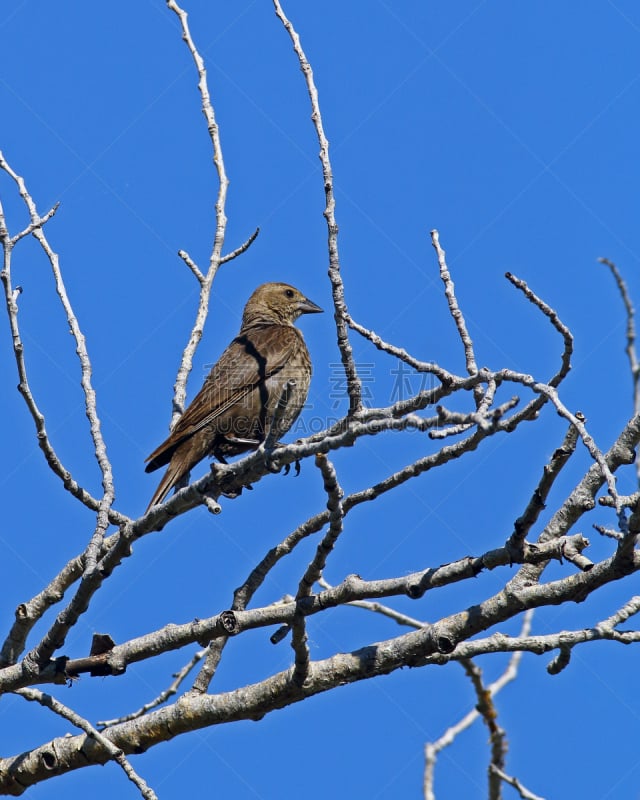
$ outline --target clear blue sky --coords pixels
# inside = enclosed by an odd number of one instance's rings
[[[543,318],[503,279],[508,269],[526,280],[569,324],[576,337],[574,367],[562,393],[567,406],[583,411],[600,447],[608,447],[632,411],[621,301],[598,255],[616,261],[640,301],[639,193],[640,7],[630,0],[570,2],[324,2],[286,4],[315,71],[335,175],[341,256],[349,308],[357,320],[420,357],[462,373],[463,354],[446,309],[428,230],[438,228],[481,365],[514,368],[547,380],[556,369],[562,344]],[[142,512],[157,480],[143,472],[143,460],[166,434],[174,374],[195,313],[198,286],[175,252],[183,247],[204,267],[211,247],[216,181],[192,63],[165,2],[61,3],[11,0],[0,7],[0,149],[27,182],[41,212],[60,200],[60,211],[47,228],[92,355],[99,409],[116,479],[117,507],[131,516]],[[289,280],[330,313],[301,321],[315,366],[306,425],[344,412],[345,399],[335,386],[337,355],[330,308],[322,182],[305,87],[294,54],[270,2],[185,0],[193,34],[207,64],[229,178],[227,251],[236,247],[259,225],[262,233],[248,253],[219,272],[210,317],[189,384],[190,397],[237,328],[243,304],[257,283]],[[475,703],[468,680],[455,666],[415,670],[341,689],[263,719],[200,732],[158,747],[133,762],[162,798],[211,795],[236,798],[339,797],[420,797],[424,741],[435,739]],[[166,624],[210,615],[231,605],[232,592],[262,555],[325,501],[317,472],[309,461],[298,478],[273,476],[215,518],[197,509],[141,543],[99,594],[63,649],[73,658],[87,653],[93,632],[108,632],[119,642]],[[367,578],[399,575],[502,545],[528,500],[543,465],[560,442],[565,427],[550,408],[540,420],[352,515],[325,575],[334,583],[353,571]],[[638,792],[640,764],[636,743],[640,712],[634,650],[602,644],[576,650],[571,667],[555,678],[546,675],[547,658],[525,656],[519,683],[506,689],[497,702],[510,745],[507,768],[539,795],[627,799]],[[0,532],[1,628],[7,630],[16,604],[29,598],[86,543],[93,521],[47,469],[20,396],[6,323],[0,341],[3,526]],[[14,254],[14,280],[24,287],[19,309],[32,385],[57,451],[79,481],[98,494],[99,480],[83,410],[78,366],[47,265],[29,241]],[[92,720],[130,711],[158,694],[192,653],[184,650],[111,679],[85,679],[54,694]],[[365,442],[335,458],[345,491],[360,489],[435,446],[411,433]],[[436,787],[441,798],[486,796],[487,733],[478,725],[440,758]],[[292,662],[287,641],[273,648],[264,631],[231,642],[213,688],[223,690],[259,679]],[[396,635],[396,624],[347,609],[309,623],[313,658]],[[0,750],[11,755],[69,730],[62,721],[14,696],[0,702]],[[138,796],[116,766],[81,771],[32,789],[32,798]],[[583,605],[539,613],[535,632],[588,626],[609,615],[638,588],[634,582],[605,590]],[[485,597],[512,573],[502,571],[397,607],[431,621]],[[374,403],[385,406],[393,397],[395,363],[353,339]],[[314,547],[312,541],[278,569],[254,600],[261,605],[293,591]],[[590,464],[582,448],[551,498],[545,519]],[[26,222],[10,181],[0,175],[0,192],[14,231]],[[482,659],[487,678],[498,676],[506,660]],[[600,558],[612,547],[582,527]],[[630,470],[619,478],[623,493],[636,489]],[[602,510],[594,520],[611,526],[614,517]]]

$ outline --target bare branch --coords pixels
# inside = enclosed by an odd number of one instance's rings
[[[345,320],[350,327],[372,343],[377,349],[396,357],[403,362],[414,368],[417,372],[434,374],[437,378],[447,384],[452,377],[450,373],[433,362],[424,362],[417,359],[411,355],[404,349],[388,343],[383,340],[373,331],[366,328],[353,320],[351,316],[345,312]]]
[[[514,787],[518,792],[523,800],[544,800],[544,798],[534,794],[525,788],[517,778],[507,775],[504,771],[500,769],[493,764],[490,764],[490,771],[493,773],[503,781]]]
[[[121,767],[131,782],[139,789],[141,796],[147,800],[158,800],[157,795],[135,771],[120,748],[115,745],[88,722],[52,696],[35,689],[28,689],[24,688],[15,693],[29,701],[38,703],[70,722],[76,727],[82,730],[106,750],[111,758]]]
[[[234,259],[248,250],[251,245],[260,233],[260,228],[258,227],[244,243],[237,248],[220,259],[220,264],[226,263]]]
[[[465,659],[461,663],[475,690],[477,699],[476,709],[489,731],[491,746],[491,759],[488,774],[489,781],[488,792],[488,800],[501,800],[501,784],[490,767],[495,767],[503,770],[507,749],[505,732],[497,723],[498,714],[490,692],[485,689],[482,679],[482,670],[474,661]]]
[[[525,385],[552,402],[559,414],[572,424],[578,432],[583,443],[593,459],[597,463],[608,486],[609,493],[612,498],[619,516],[623,514],[623,508],[617,491],[615,478],[608,466],[605,458],[597,446],[593,438],[588,432],[584,424],[585,416],[580,412],[572,413],[564,406],[555,388],[550,384],[543,384],[536,381],[530,376],[512,372],[511,370],[503,370],[499,373],[501,378]]]
[[[60,573],[37,595],[29,601],[19,605],[15,612],[15,621],[2,647],[0,654],[0,666],[7,666],[15,663],[24,649],[27,637],[35,624],[52,606],[61,601],[66,590],[77,580],[82,576],[84,565],[84,557],[80,555],[68,562]]]
[[[300,582],[296,597],[296,602],[310,596],[315,582],[321,578],[328,557],[332,551],[343,529],[344,511],[342,505],[343,491],[339,483],[334,466],[325,454],[319,453],[316,457],[315,462],[323,477],[324,489],[327,494],[327,508],[329,512],[329,529],[317,547],[315,555]],[[307,637],[304,614],[297,614],[292,625],[292,647],[295,653],[295,669],[293,679],[297,681],[303,681],[307,676],[310,657],[306,641]]]
[[[607,258],[599,258],[598,261],[608,267],[613,276],[625,308],[627,319],[626,339],[627,343],[625,348],[629,362],[633,388],[633,407],[635,416],[640,414],[640,365],[638,361],[636,348],[635,309],[631,300],[626,283],[616,265]],[[636,461],[636,474],[640,484],[640,461]]]
[[[45,224],[52,218],[57,211],[61,203],[57,202],[44,216],[33,219],[28,226],[20,232],[14,236],[11,240],[12,245],[15,245],[19,240],[28,236],[29,235],[34,233],[36,229],[42,229]],[[0,154],[0,160],[4,160],[1,153]],[[1,169],[6,169],[3,165]]]
[[[564,342],[564,347],[560,371],[549,381],[549,385],[556,388],[566,376],[570,370],[571,366],[570,360],[573,353],[573,337],[569,329],[561,320],[556,311],[547,304],[532,291],[524,281],[518,278],[508,271],[505,276],[511,283],[523,293],[530,302],[542,311],[544,315],[548,318],[556,330],[562,335]]]
[[[415,628],[422,628],[426,623],[402,613],[390,607],[374,601],[355,600],[347,603],[346,605],[360,608],[374,613],[378,613],[391,619],[402,625]],[[318,584],[325,589],[330,590],[336,588],[328,583],[324,577],[318,579]]]
[[[176,694],[182,683],[188,676],[191,671],[202,659],[206,655],[206,650],[200,650],[176,673],[173,675],[174,681],[159,695],[136,711],[118,718],[97,722],[98,726],[105,728],[135,719],[145,715],[146,713],[163,704],[171,697]]]
[[[458,305],[453,281],[450,275],[445,258],[445,252],[440,245],[438,231],[434,229],[430,233],[432,244],[437,254],[440,271],[440,275],[445,287],[445,295],[454,321],[464,348],[467,371],[469,375],[475,375],[478,371],[472,340],[468,332],[463,314]],[[474,395],[476,399],[476,404],[479,405],[482,399],[482,393],[480,387],[474,387]]]
[[[329,144],[324,131],[318,96],[311,66],[302,48],[299,36],[285,14],[279,0],[273,0],[275,11],[290,37],[306,82],[312,110],[311,118],[315,128],[320,148],[319,156],[322,166],[326,204],[324,214],[328,231],[329,277],[331,281],[337,334],[337,341],[346,377],[349,397],[349,414],[354,415],[362,409],[362,390],[348,336],[347,311],[341,274],[338,247],[338,226],[335,215],[335,200],[332,170],[329,155]]]
[[[68,323],[76,341],[76,350],[81,364],[81,382],[85,397],[85,406],[93,440],[95,452],[103,477],[104,496],[99,501],[78,484],[59,459],[48,437],[44,418],[32,394],[28,380],[22,339],[18,322],[17,296],[11,284],[11,255],[13,247],[22,234],[12,240],[7,229],[3,211],[0,205],[0,237],[4,251],[3,269],[0,274],[4,288],[13,341],[13,346],[19,377],[19,390],[35,423],[38,442],[50,468],[62,481],[65,488],[85,505],[97,513],[97,523],[88,553],[88,568],[95,566],[95,555],[110,522],[121,522],[128,519],[110,509],[114,498],[113,478],[97,415],[95,396],[91,381],[91,366],[86,347],[86,342],[78,324],[67,296],[59,266],[57,255],[51,249],[42,228],[47,219],[51,219],[51,212],[43,218],[39,216],[34,202],[27,189],[24,180],[13,170],[0,151],[0,168],[13,179],[30,215],[31,224],[23,233],[29,232],[36,238],[50,262],[54,276],[57,291],[67,316]]]
[[[468,729],[480,716],[479,708],[474,708],[463,717],[459,722],[451,726],[437,741],[425,744],[425,767],[423,781],[423,792],[425,800],[435,800],[434,787],[436,761],[439,754],[444,748],[452,744],[463,731]],[[517,676],[522,654],[516,651],[510,659],[507,667],[500,677],[489,686],[486,691],[489,698],[494,697],[509,683],[515,680]],[[534,612],[530,610],[524,614],[520,634],[521,638],[529,635]]]
[[[188,253],[184,250],[179,250],[178,253],[179,256],[194,275],[198,281],[202,285],[206,279],[197,265],[192,259]]]
[[[439,440],[461,434],[474,427],[478,428],[488,433],[495,431],[498,422],[520,402],[516,395],[496,408],[489,410],[489,405],[492,399],[489,389],[481,400],[477,411],[468,413],[451,412],[441,405],[437,406],[439,424],[445,424],[449,427],[429,431],[429,437],[433,440]]]
[[[194,273],[200,284],[199,302],[195,321],[188,342],[184,349],[174,386],[173,413],[170,427],[173,427],[181,415],[184,408],[187,381],[193,365],[193,357],[202,336],[208,312],[211,291],[214,278],[221,263],[227,220],[225,212],[226,200],[229,183],[225,170],[219,130],[209,92],[205,65],[191,35],[186,12],[173,0],[166,0],[168,8],[174,12],[179,19],[182,30],[182,36],[191,54],[197,70],[202,112],[205,117],[213,151],[213,160],[218,177],[219,185],[216,203],[216,225],[212,250],[206,275],[201,272],[190,259],[183,259]]]
[[[0,670],[0,691],[9,691],[36,683],[62,682],[81,673],[120,675],[128,665],[197,642],[204,642],[239,634],[247,630],[273,625],[291,626],[296,614],[313,615],[333,607],[355,601],[394,596],[407,596],[414,600],[435,589],[474,578],[483,571],[518,563],[545,563],[551,558],[561,558],[567,546],[572,543],[578,550],[589,543],[579,534],[538,546],[529,545],[519,552],[512,552],[506,547],[489,551],[478,557],[468,557],[440,566],[393,578],[365,581],[354,575],[348,576],[341,584],[318,594],[247,611],[243,609],[266,575],[269,568],[295,546],[293,537],[272,550],[236,594],[233,608],[209,618],[178,625],[173,624],[111,648],[97,655],[83,658],[53,660],[37,671],[37,654],[27,657],[30,661]],[[526,587],[508,595],[508,602],[500,594],[477,607],[487,611],[468,620],[463,612],[438,622],[439,651],[449,653],[453,648],[452,642],[459,642],[520,612],[523,607],[534,607],[558,602],[558,597],[574,599],[620,577],[614,559],[609,559],[574,577],[572,582],[557,581],[542,586]],[[198,691],[206,691],[205,674],[212,666],[205,663],[193,687]],[[631,568],[632,572],[640,568],[640,553]],[[64,629],[65,618],[53,627]],[[471,657],[461,652],[459,657]]]
[[[515,286],[522,291],[530,302],[542,311],[563,338],[564,345],[560,367],[548,382],[549,386],[557,388],[571,370],[571,358],[573,351],[573,338],[568,328],[560,319],[556,312],[530,289],[527,284],[510,273],[506,273],[507,279]],[[536,418],[540,410],[547,401],[546,396],[540,395],[528,403],[524,408],[512,415],[510,419],[510,425],[515,426],[524,420],[532,420]]]
[[[541,512],[545,507],[549,493],[556,479],[576,449],[578,434],[576,426],[570,425],[561,446],[554,452],[549,463],[543,467],[543,473],[537,486],[534,491],[524,512],[514,523],[514,531],[511,538],[514,543],[524,541],[530,530],[537,520]]]

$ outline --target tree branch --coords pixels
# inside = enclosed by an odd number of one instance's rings
[[[193,40],[188,23],[188,15],[175,0],[166,0],[168,8],[176,14],[180,22],[183,38],[192,56],[198,75],[198,87],[201,97],[201,109],[206,120],[213,151],[213,159],[219,183],[216,205],[216,225],[213,244],[207,272],[203,275],[191,260],[184,259],[200,283],[199,303],[195,321],[188,342],[184,349],[176,379],[172,404],[173,412],[170,426],[172,429],[183,412],[186,395],[186,384],[193,365],[193,357],[202,336],[209,308],[210,296],[214,278],[221,263],[227,222],[225,210],[229,182],[225,169],[219,130],[209,92],[205,64]]]
[[[312,68],[303,50],[299,36],[284,12],[279,0],[273,0],[275,11],[290,37],[306,82],[312,110],[311,118],[315,128],[320,148],[319,156],[322,166],[326,203],[324,214],[328,231],[329,273],[332,289],[338,345],[346,377],[349,397],[349,416],[354,415],[362,409],[362,389],[348,335],[347,314],[343,281],[341,275],[338,245],[338,226],[335,215],[335,198],[333,186],[333,177],[329,154],[329,143],[324,131],[317,89],[315,85]]]

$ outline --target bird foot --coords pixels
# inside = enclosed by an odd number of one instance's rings
[[[296,477],[300,475],[301,469],[301,463],[299,459],[294,462],[295,468],[294,473]],[[284,468],[284,474],[285,476],[289,474],[291,466],[288,462]]]

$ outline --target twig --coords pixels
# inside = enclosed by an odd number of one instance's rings
[[[433,374],[444,383],[448,383],[452,377],[451,373],[444,369],[434,362],[427,362],[421,361],[412,356],[404,349],[393,345],[381,339],[381,337],[373,331],[366,328],[353,320],[354,319],[345,311],[345,319],[347,323],[351,328],[369,341],[379,350],[394,356],[421,373],[429,373]]]
[[[523,513],[514,523],[514,530],[511,536],[511,540],[514,545],[523,542],[545,506],[550,491],[556,479],[577,447],[578,431],[575,426],[570,425],[561,446],[554,452],[548,464],[544,466],[542,475]]]
[[[182,36],[193,58],[199,78],[198,87],[201,97],[201,108],[206,120],[213,151],[213,160],[218,177],[219,185],[215,207],[216,211],[216,226],[213,245],[207,272],[203,274],[190,259],[186,260],[181,250],[181,255],[200,283],[199,303],[195,321],[188,341],[184,349],[176,378],[172,405],[173,411],[170,428],[173,427],[183,412],[186,395],[186,384],[193,365],[193,357],[203,334],[204,326],[208,313],[211,291],[214,278],[221,263],[227,221],[225,209],[229,181],[226,175],[218,126],[210,96],[207,81],[207,75],[203,59],[196,47],[190,32],[186,13],[175,0],[166,0],[168,8],[178,16],[182,30]]]
[[[474,708],[457,723],[451,727],[436,741],[425,745],[425,767],[423,783],[423,792],[425,800],[435,800],[434,788],[435,766],[438,755],[443,749],[453,743],[459,734],[470,727],[480,715],[479,709]],[[500,677],[487,688],[488,697],[496,696],[508,683],[516,679],[520,662],[522,657],[522,653],[514,652],[505,670]],[[525,637],[529,634],[533,617],[533,610],[529,610],[524,614],[520,633],[520,637]]]
[[[76,727],[82,730],[89,736],[105,748],[111,757],[123,770],[131,782],[139,789],[141,796],[147,800],[158,800],[157,795],[135,771],[121,749],[114,744],[109,738],[102,734],[87,721],[69,708],[51,696],[39,690],[24,688],[15,692],[30,702],[36,702],[72,723]]]
[[[556,311],[547,304],[530,289],[525,281],[521,280],[508,271],[505,276],[509,282],[521,291],[529,301],[539,309],[550,321],[556,330],[562,335],[565,344],[561,360],[561,368],[557,374],[549,381],[549,385],[556,388],[568,373],[571,367],[570,361],[573,351],[573,337],[569,329],[561,320]]]
[[[616,489],[616,479],[607,464],[604,456],[587,430],[584,423],[585,417],[581,412],[571,413],[561,401],[556,389],[550,384],[539,383],[530,376],[508,370],[502,370],[499,374],[501,378],[525,385],[533,391],[551,401],[560,415],[568,421],[576,428],[583,443],[593,459],[598,465],[607,484],[609,493],[613,501],[619,517],[623,515],[623,507]]]
[[[450,275],[445,258],[445,252],[440,245],[438,231],[434,229],[430,233],[432,243],[437,255],[440,271],[440,275],[445,287],[445,295],[448,303],[449,309],[454,321],[464,348],[467,373],[474,376],[478,371],[472,340],[468,332],[463,314],[458,305],[453,281]],[[482,399],[482,388],[478,386],[473,388],[477,407]]]
[[[490,770],[503,781],[516,789],[523,800],[545,800],[540,796],[536,795],[526,789],[518,779],[512,776],[507,775],[504,771],[500,769],[493,764],[490,765]]]
[[[585,514],[592,510],[595,505],[596,495],[606,480],[598,463],[594,463],[586,472],[565,500],[559,506],[538,538],[536,547],[564,535]],[[636,457],[635,449],[640,442],[640,417],[631,417],[603,458],[612,474],[623,465],[632,464]],[[546,564],[523,566],[506,587],[509,592],[515,587],[537,582]],[[613,497],[603,496],[600,501],[607,501],[606,505],[614,505]],[[614,502],[623,506],[622,498],[618,495]],[[623,544],[625,538],[622,534],[618,539]]]
[[[19,390],[35,423],[38,443],[51,469],[62,481],[65,488],[86,506],[97,513],[98,517],[90,552],[95,565],[96,547],[110,522],[120,523],[128,519],[110,509],[113,498],[113,481],[96,410],[95,395],[91,382],[91,367],[86,348],[86,344],[68,300],[60,272],[57,257],[52,251],[42,230],[42,225],[54,215],[52,211],[43,217],[39,216],[33,200],[27,190],[24,180],[13,170],[0,151],[0,168],[13,179],[29,212],[31,223],[18,237],[11,238],[5,223],[3,210],[0,204],[0,237],[4,250],[3,268],[0,274],[4,288],[13,341],[13,346],[19,377]],[[26,233],[32,234],[37,240],[50,261],[54,275],[57,291],[67,315],[68,321],[76,341],[76,350],[80,359],[82,380],[87,416],[89,420],[97,459],[103,474],[104,495],[100,500],[96,499],[75,480],[59,459],[46,431],[45,419],[34,398],[28,381],[24,351],[18,320],[17,296],[11,284],[11,255],[14,244]]]
[[[346,605],[360,608],[374,613],[378,613],[395,621],[399,624],[418,629],[424,626],[424,622],[397,611],[397,610],[375,601],[355,600],[347,603]],[[317,582],[322,588],[329,590],[335,588],[325,580],[322,576]]]
[[[314,557],[301,580],[298,589],[297,598],[305,597],[310,595],[315,582],[319,580],[326,565],[326,561],[343,529],[344,511],[342,501],[344,494],[338,480],[334,466],[324,453],[316,455],[315,464],[321,472],[325,491],[327,495],[327,508],[329,512],[329,529],[318,546]]]
[[[608,618],[598,623],[595,627],[604,632],[611,632],[619,625],[626,621],[633,616],[640,612],[640,596],[633,596],[629,601],[616,612]]]
[[[473,427],[477,427],[482,430],[489,433],[496,430],[496,425],[508,412],[520,403],[519,397],[515,396],[489,412],[485,407],[492,399],[489,389],[482,399],[476,412],[467,413],[451,412],[442,405],[437,406],[439,424],[447,424],[448,427],[429,430],[429,438],[433,440],[439,440],[463,433]]]
[[[623,538],[623,534],[618,531],[611,529],[605,527],[597,524],[593,524],[593,528],[599,533],[604,536],[615,539],[617,541],[621,541]]]
[[[153,700],[147,703],[136,711],[115,719],[100,721],[96,723],[99,727],[105,728],[143,716],[149,711],[163,704],[171,697],[176,694],[182,683],[193,669],[206,654],[206,650],[199,650],[174,676],[174,681],[162,692]]]
[[[18,606],[15,613],[15,620],[0,652],[0,666],[6,666],[15,663],[24,649],[27,637],[34,626],[52,606],[61,601],[66,590],[77,580],[82,576],[84,563],[84,553],[70,560],[56,577],[40,592],[32,599]],[[105,546],[110,541],[106,539]]]
[[[259,226],[244,243],[237,248],[220,259],[220,264],[226,263],[234,259],[246,251],[256,239],[260,232]]]
[[[36,229],[41,229],[54,215],[57,211],[61,203],[57,202],[44,216],[33,219],[27,227],[11,238],[11,244],[14,245],[20,240],[31,234],[33,234]],[[0,153],[0,159],[3,160],[2,157],[2,153]],[[17,287],[20,291],[21,291],[21,287]],[[5,169],[4,164],[1,168]]]
[[[346,377],[349,397],[349,414],[354,415],[362,409],[362,387],[358,375],[348,334],[348,328],[346,319],[347,311],[341,274],[338,247],[338,227],[335,216],[335,200],[332,171],[329,155],[329,144],[324,131],[317,90],[314,80],[311,66],[302,48],[299,36],[284,12],[279,0],[273,0],[275,11],[290,37],[306,82],[312,110],[311,118],[315,128],[320,148],[319,156],[322,166],[326,204],[324,214],[328,230],[329,276],[332,287],[338,345]]]
[[[505,731],[497,722],[498,713],[493,701],[491,692],[485,690],[482,678],[482,670],[475,662],[466,659],[460,662],[471,681],[477,696],[476,709],[487,727],[489,731],[491,746],[491,758],[488,773],[489,784],[488,789],[488,800],[501,800],[501,783],[490,767],[494,766],[503,770],[507,750]]]
[[[573,351],[573,338],[568,328],[560,319],[556,312],[530,289],[527,284],[510,273],[506,273],[507,279],[517,288],[524,293],[528,300],[540,310],[548,318],[555,329],[563,338],[564,345],[559,369],[547,383],[556,389],[571,370],[571,358]],[[524,408],[512,415],[510,422],[510,426],[516,426],[523,420],[533,420],[548,400],[544,396],[540,395],[528,403]]]
[[[115,491],[112,471],[101,429],[100,421],[97,414],[96,395],[92,385],[92,368],[86,345],[86,340],[82,332],[68,297],[60,268],[58,256],[51,247],[42,227],[43,222],[37,211],[35,203],[27,189],[23,178],[13,171],[5,160],[0,155],[0,167],[13,179],[28,210],[31,221],[31,233],[38,242],[48,259],[52,269],[57,293],[65,312],[70,330],[76,342],[76,349],[81,369],[81,384],[85,398],[85,409],[90,428],[96,458],[102,474],[103,497],[99,502],[96,526],[85,556],[85,570],[89,572],[95,568],[98,555],[106,531],[109,525],[109,512],[115,497]]]
[[[613,276],[625,308],[627,319],[627,326],[626,333],[627,343],[625,349],[628,357],[632,380],[633,390],[633,406],[635,415],[640,414],[640,366],[637,355],[636,348],[635,310],[628,291],[626,283],[616,265],[607,258],[599,258],[598,261],[608,267]],[[636,474],[640,483],[640,460],[636,460]]]
[[[186,265],[194,275],[198,281],[202,285],[204,282],[205,278],[201,271],[197,265],[186,251],[181,249],[178,252],[179,257],[183,260]]]
[[[343,529],[344,512],[342,505],[343,491],[339,483],[334,466],[325,454],[317,454],[315,463],[322,475],[324,487],[327,497],[327,508],[329,512],[329,529],[318,546],[314,558],[308,566],[298,586],[296,601],[310,596],[315,582],[321,578],[327,559]],[[306,643],[307,637],[304,614],[298,613],[292,626],[292,647],[295,653],[295,666],[293,680],[298,683],[303,682],[307,675],[310,657]]]

